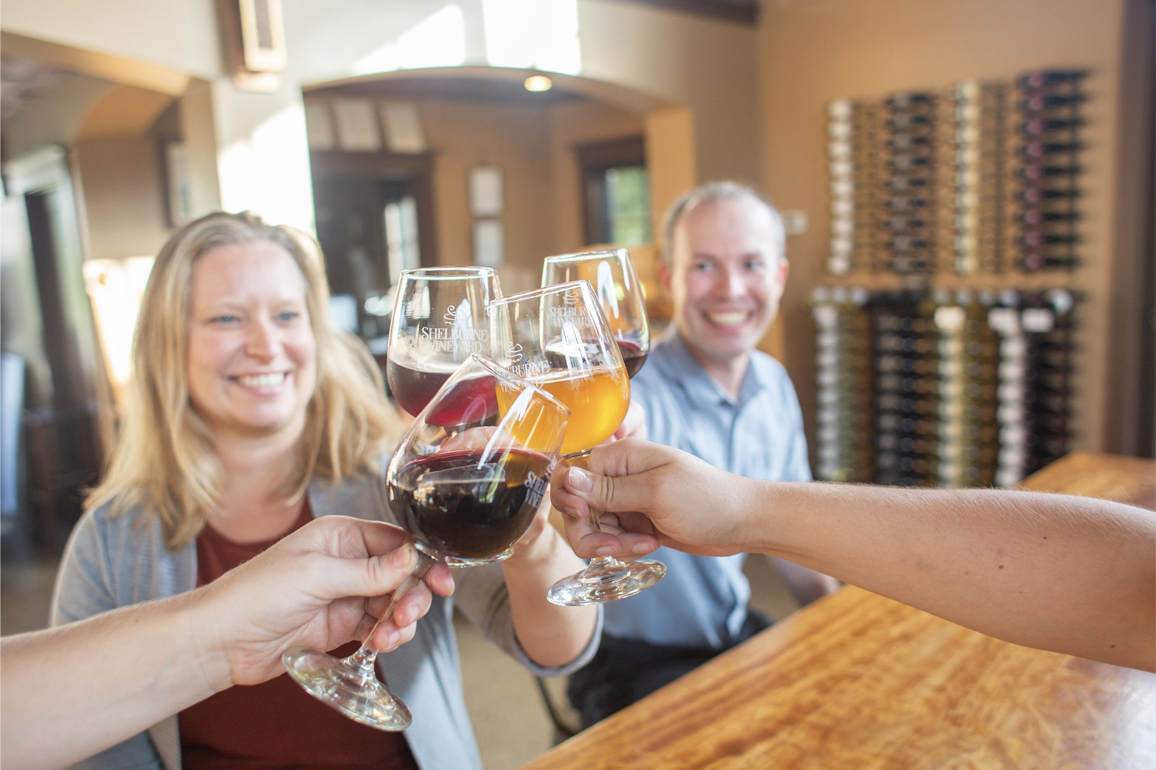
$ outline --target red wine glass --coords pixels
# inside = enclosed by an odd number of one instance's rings
[[[502,295],[494,269],[474,267],[408,269],[402,272],[392,319],[387,356],[386,377],[391,393],[401,408],[412,415],[417,415],[454,371],[472,354],[489,356],[489,323],[486,315],[489,302]]]
[[[377,623],[390,617],[396,603],[439,559],[453,566],[474,566],[511,556],[513,544],[526,532],[545,498],[551,474],[559,458],[570,411],[553,396],[482,357],[470,356],[437,392],[410,427],[390,461],[386,475],[379,485],[377,504],[409,532],[419,553],[419,563],[413,574],[394,592],[391,603]],[[314,649],[285,652],[282,662],[294,680],[312,695],[359,723],[385,730],[403,730],[413,721],[408,708],[376,677],[372,630],[359,650],[344,660]]]
[[[628,376],[632,378],[641,368],[649,352],[650,334],[642,289],[629,251],[624,248],[546,257],[544,261],[542,286],[546,287],[583,279],[590,283],[601,306],[613,336],[619,347]]]

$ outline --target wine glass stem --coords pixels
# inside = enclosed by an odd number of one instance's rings
[[[375,658],[379,651],[373,644],[373,637],[381,623],[391,618],[395,608],[400,599],[419,582],[436,562],[431,558],[418,550],[418,562],[414,570],[398,587],[393,593],[389,604],[383,613],[374,624],[369,633],[357,651],[345,659],[344,663],[358,670],[363,677],[368,678],[375,676],[374,666]]]

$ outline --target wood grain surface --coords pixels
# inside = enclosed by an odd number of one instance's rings
[[[780,622],[758,636],[529,763],[524,770],[699,769],[723,770],[789,768],[1067,768],[1151,770],[1156,767],[1156,675],[1017,646],[986,636],[849,585]],[[1038,472],[1022,486],[1033,490],[1078,493],[1156,508],[1156,462],[1099,455],[1073,454]]]

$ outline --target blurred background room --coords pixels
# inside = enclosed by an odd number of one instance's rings
[[[537,287],[543,257],[605,244],[627,246],[637,262],[656,331],[670,316],[655,273],[663,212],[680,194],[706,180],[737,179],[764,190],[784,215],[791,269],[779,319],[761,346],[784,363],[799,393],[815,477],[926,486],[1013,485],[1042,464],[1071,450],[1154,456],[1154,364],[1153,3],[1149,0],[334,0],[5,0],[0,20],[2,245],[2,630],[5,635],[44,626],[56,562],[88,488],[97,481],[121,407],[136,309],[155,253],[175,228],[213,210],[247,211],[316,233],[327,257],[335,316],[383,361],[395,282],[407,267],[480,264],[497,268],[505,294]],[[488,769],[517,767],[552,745],[552,729],[531,676],[463,630],[467,698]],[[778,618],[794,607],[774,572],[752,559],[757,607]]]

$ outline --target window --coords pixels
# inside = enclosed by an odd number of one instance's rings
[[[585,240],[587,244],[616,244],[627,245],[651,242],[651,223],[648,178],[642,137],[631,137],[625,139],[582,145],[576,148],[581,171],[585,226]]]

